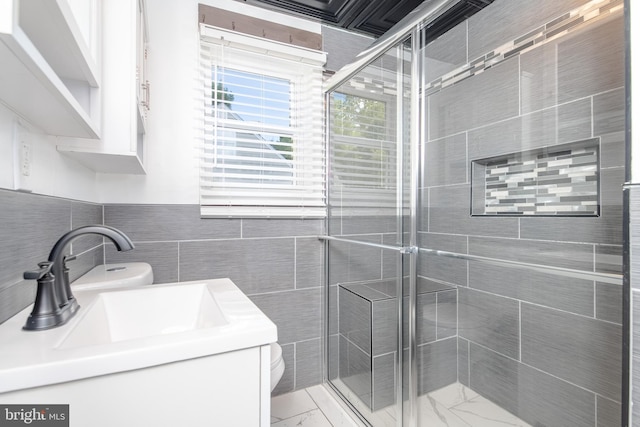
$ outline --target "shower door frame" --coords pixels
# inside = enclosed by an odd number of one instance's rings
[[[404,150],[403,119],[404,107],[402,91],[402,73],[397,70],[398,102],[396,112],[397,121],[396,134],[398,148],[397,152],[396,235],[402,244],[398,246],[362,242],[330,236],[330,209],[327,213],[326,230],[327,235],[319,237],[326,242],[324,248],[325,302],[323,344],[323,381],[327,384],[340,396],[340,392],[329,380],[329,345],[328,341],[329,321],[328,309],[329,305],[328,283],[329,279],[329,241],[340,241],[396,251],[396,284],[398,324],[397,363],[395,367],[396,385],[396,406],[400,412],[396,421],[398,427],[417,425],[418,415],[416,403],[418,395],[417,349],[416,342],[417,259],[418,253],[417,239],[418,193],[421,162],[420,161],[421,140],[425,127],[420,117],[425,108],[420,99],[418,88],[422,86],[419,78],[421,66],[419,53],[421,44],[419,37],[424,34],[423,28],[430,24],[447,11],[464,0],[442,0],[420,6],[396,25],[395,30],[384,35],[369,48],[358,55],[356,60],[341,69],[325,83],[325,107],[330,106],[330,97],[332,92],[372,62],[394,48],[401,50],[406,40],[411,40],[411,67],[410,71],[411,85],[409,129],[410,188],[409,193],[409,243],[404,245],[404,181],[403,172]],[[404,254],[409,256],[409,266],[408,343],[403,343],[403,291],[404,283],[403,270]],[[328,129],[330,125],[329,115],[325,115],[325,153],[329,153],[330,141]],[[359,412],[346,398],[342,399],[359,418],[368,423]],[[403,395],[405,388],[403,371],[408,368],[407,401]],[[403,365],[404,344],[408,344],[407,368]],[[330,156],[327,154],[326,177],[330,176]],[[330,194],[330,184],[327,178],[326,194]],[[398,62],[401,67],[402,55],[398,54]]]
[[[416,336],[416,298],[418,254],[426,254],[441,257],[509,267],[527,271],[544,272],[566,277],[623,285],[623,351],[622,376],[623,390],[621,406],[623,419],[630,420],[629,393],[630,334],[629,221],[629,209],[630,137],[626,137],[626,151],[625,184],[623,191],[623,274],[594,272],[516,261],[512,261],[419,247],[417,241],[418,229],[419,185],[424,166],[422,151],[427,129],[424,117],[426,98],[419,93],[425,84],[420,48],[425,42],[425,28],[448,10],[465,0],[442,0],[435,3],[421,6],[404,19],[390,32],[385,34],[369,48],[358,55],[355,61],[341,69],[325,83],[325,104],[328,108],[332,92],[371,63],[392,49],[402,47],[403,42],[410,39],[412,43],[411,56],[410,140],[410,157],[409,240],[404,242],[403,170],[403,144],[399,144],[397,176],[398,187],[397,198],[397,235],[401,244],[397,246],[358,241],[330,235],[330,212],[327,213],[326,235],[318,237],[325,242],[324,251],[325,261],[329,259],[329,243],[333,241],[353,243],[397,252],[398,327],[398,355],[396,369],[396,404],[401,413],[397,420],[397,426],[417,426],[418,416],[416,403],[418,396],[418,376]],[[329,380],[328,310],[329,296],[328,291],[329,263],[325,262],[324,312],[323,353],[323,379],[337,394],[342,395]],[[403,323],[402,290],[404,281],[402,267],[404,255],[408,255],[409,269],[408,342],[403,342]],[[399,141],[403,141],[402,128],[402,95],[399,89],[396,133]],[[329,117],[325,114],[325,151],[329,152]],[[402,354],[408,343],[408,358],[405,365]],[[343,399],[359,417],[363,418],[347,399]],[[331,165],[327,159],[326,174],[328,178]],[[408,392],[406,402],[403,397],[405,387]],[[409,374],[405,377],[402,371],[409,368]],[[326,194],[329,194],[329,183],[327,179]],[[629,92],[629,79],[625,89]],[[629,14],[625,10],[626,20]],[[629,41],[628,32],[625,36]],[[406,378],[409,384],[404,384]]]

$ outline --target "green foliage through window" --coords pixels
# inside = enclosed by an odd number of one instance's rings
[[[231,108],[231,105],[235,98],[233,94],[229,89],[220,82],[216,83],[212,83],[212,99],[217,100],[214,102],[224,102],[228,108]]]
[[[338,135],[357,137],[379,140],[386,139],[386,113],[385,102],[351,95],[347,95],[339,93],[335,93],[333,99],[332,108],[333,132]]]

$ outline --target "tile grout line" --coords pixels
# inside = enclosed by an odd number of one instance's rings
[[[613,402],[618,403],[622,403],[616,401],[616,400],[606,396],[604,396],[600,393],[593,390],[589,389],[584,386],[578,384],[567,379],[543,370],[543,369],[527,363],[517,360],[512,357],[508,356],[482,344],[475,342],[473,344],[485,350],[515,362],[532,369],[540,373],[556,379],[570,385],[587,392],[595,396],[601,396]],[[469,343],[472,343],[472,341],[469,340]]]
[[[579,313],[573,312],[567,310],[554,307],[531,301],[518,299],[514,297],[504,295],[495,293],[478,288],[473,288],[469,287],[466,291],[474,291],[483,293],[483,294],[505,299],[538,307],[580,317],[580,318],[594,320],[602,322],[616,326],[620,326],[621,324],[609,320],[596,318],[596,317]]]

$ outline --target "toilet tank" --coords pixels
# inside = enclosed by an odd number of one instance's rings
[[[149,285],[153,283],[153,272],[150,264],[142,262],[132,262],[128,263],[119,263],[98,265],[76,280],[71,283],[72,290],[80,290],[104,288],[109,289],[122,288],[138,286]]]

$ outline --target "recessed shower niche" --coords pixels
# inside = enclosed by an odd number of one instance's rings
[[[471,161],[472,179],[471,215],[561,216],[599,216],[599,138],[590,139],[518,152]]]

